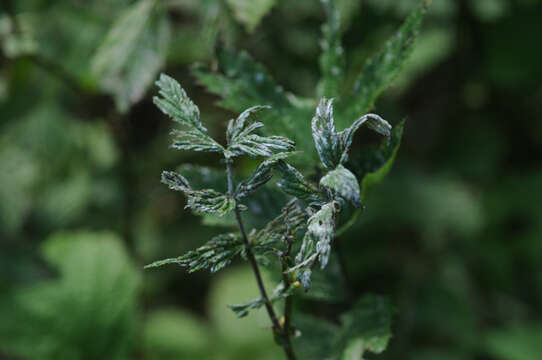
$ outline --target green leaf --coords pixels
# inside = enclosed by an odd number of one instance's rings
[[[130,106],[142,99],[156,75],[165,62],[170,35],[169,25],[164,13],[157,8],[154,0],[139,0],[124,11],[113,25],[92,59],[92,70],[99,78],[101,86],[105,91],[113,95],[119,111],[126,112]]]
[[[341,86],[343,82],[345,67],[344,50],[341,44],[342,29],[341,28],[341,16],[335,0],[323,1],[326,12],[327,20],[322,27],[323,40],[321,44],[322,50],[319,60],[321,74],[321,78],[317,88],[317,97],[335,97],[339,95],[341,90]]]
[[[391,336],[391,321],[393,310],[388,298],[372,295],[366,295],[358,300],[351,310],[341,315],[342,325],[342,330],[338,335],[336,341],[338,347],[343,354],[341,358],[343,360],[351,359],[353,354],[363,355],[364,352],[369,351],[378,354],[385,350]]]
[[[261,162],[253,172],[249,178],[239,183],[235,192],[234,197],[238,200],[249,195],[254,192],[259,188],[264,185],[271,179],[272,175],[272,170],[275,165],[281,160],[286,158],[292,154],[291,152],[284,152],[273,155]]]
[[[298,278],[302,283],[305,289],[308,289],[310,285],[311,268],[319,261],[322,269],[325,268],[328,262],[331,250],[331,242],[333,238],[336,224],[336,218],[340,209],[340,205],[337,201],[333,201],[322,206],[320,210],[310,217],[308,221],[307,231],[303,239],[301,248],[295,259],[296,265],[289,270],[291,272],[299,269]]]
[[[199,190],[193,190],[186,179],[181,175],[177,173],[168,171],[164,171],[162,174],[162,182],[168,185],[170,189],[183,192],[188,198],[186,208],[190,208],[197,213],[218,213],[218,215],[222,216],[234,210],[236,206],[236,202],[234,198],[211,189]]]
[[[394,127],[391,137],[391,141],[383,143],[379,150],[373,154],[378,160],[373,162],[372,168],[363,175],[361,182],[361,201],[365,199],[368,192],[371,188],[382,181],[384,177],[388,174],[392,167],[399,149],[401,142],[405,122],[404,120]]]
[[[353,305],[351,309],[341,314],[341,327],[326,321],[305,315],[296,316],[296,324],[301,334],[298,338],[294,338],[294,345],[296,349],[301,349],[299,353],[303,359],[312,360],[348,360],[353,359],[362,360],[365,353],[369,351],[378,354],[384,351],[391,336],[391,326],[392,308],[389,301],[383,297],[372,295],[366,295],[361,298]]]
[[[504,360],[535,360],[539,358],[542,350],[542,327],[539,325],[522,325],[511,326],[501,329],[489,331],[486,338],[485,345],[487,350],[495,359]]]
[[[143,331],[142,340],[146,359],[174,360],[181,359],[199,359],[204,357],[209,354],[209,347],[212,342],[210,332],[203,320],[199,318],[191,313],[172,308],[161,309],[156,310],[147,315]]]
[[[235,120],[230,120],[227,130],[228,147],[225,153],[227,158],[246,154],[252,156],[272,156],[274,150],[285,151],[290,151],[294,150],[295,143],[286,138],[279,136],[275,136],[263,137],[252,133],[265,125],[260,122],[249,123],[248,120],[251,115],[263,109],[269,109],[269,106],[254,106],[243,111]]]
[[[354,133],[364,124],[371,129],[387,137],[391,136],[391,125],[379,116],[375,114],[367,114],[358,119],[349,127],[340,132],[336,131],[333,113],[333,99],[322,98],[316,109],[316,112],[312,120],[312,133],[315,145],[321,161],[325,168],[330,170],[335,168],[340,164],[345,163],[348,159],[348,152],[351,145]]]
[[[170,264],[176,264],[188,268],[189,273],[204,269],[209,269],[211,273],[217,272],[230,264],[233,259],[242,253],[245,249],[244,244],[240,236],[232,233],[229,233],[216,236],[204,245],[179,257],[166,259],[157,261],[145,266],[145,269],[158,267]]]
[[[3,294],[0,300],[0,344],[3,354],[33,360],[82,359],[96,359],[103,358],[120,360],[128,358],[137,334],[137,305],[140,287],[140,274],[126,252],[120,239],[112,233],[73,232],[71,233],[58,233],[50,237],[43,243],[42,252],[47,263],[58,272],[58,276],[41,281],[34,285],[17,288]]]
[[[419,6],[413,11],[400,28],[386,43],[380,52],[367,60],[357,79],[351,92],[353,95],[346,99],[344,116],[339,118],[343,121],[360,116],[362,114],[366,113],[372,109],[377,98],[395,79],[412,52],[423,19],[431,0],[423,0]]]
[[[354,206],[359,207],[361,206],[360,199],[360,189],[358,181],[353,173],[341,165],[340,164],[337,168],[327,173],[320,181],[320,185],[331,189],[341,197],[351,202]]]
[[[306,181],[302,174],[292,166],[284,161],[279,161],[275,168],[282,178],[277,184],[279,188],[287,194],[306,201],[315,201],[319,200],[318,190],[312,185]]]
[[[245,26],[249,32],[253,32],[255,28],[260,22],[263,17],[267,14],[276,3],[276,0],[226,0],[226,2],[233,11],[233,14],[237,21],[245,25]]]
[[[255,310],[261,308],[265,303],[264,299],[260,297],[244,303],[229,305],[228,306],[236,315],[238,318],[242,318],[248,315],[251,310]],[[292,287],[285,289],[283,283],[280,283],[273,291],[273,292],[269,299],[271,303],[275,303],[275,302],[291,295],[293,291]]]
[[[161,97],[154,96],[153,101],[163,113],[169,116],[176,122],[188,128],[187,131],[174,130],[172,133],[174,136],[172,147],[181,150],[188,150],[214,152],[223,152],[223,147],[215,141],[207,134],[207,130],[200,121],[200,112],[198,107],[193,103],[184,90],[176,80],[162,73],[159,79],[155,84],[160,88],[159,93]]]

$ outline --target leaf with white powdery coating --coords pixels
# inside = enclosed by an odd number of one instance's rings
[[[176,80],[162,73],[156,84],[160,88],[159,92],[160,96],[153,97],[153,101],[159,108],[162,112],[172,118],[172,120],[188,128],[188,130],[177,130],[171,131],[175,138],[171,147],[182,150],[188,150],[214,152],[223,152],[223,147],[215,141],[207,134],[207,130],[200,121],[200,112],[198,108],[187,95],[185,91]]]
[[[232,233],[229,233],[216,236],[204,245],[179,257],[166,259],[157,261],[145,266],[145,268],[152,268],[170,264],[176,264],[188,268],[189,273],[204,269],[208,269],[213,273],[218,271],[230,264],[232,260],[243,252],[244,248],[244,244],[240,236]]]
[[[227,158],[246,154],[250,156],[272,156],[274,150],[285,151],[290,151],[294,150],[295,143],[284,137],[276,136],[263,137],[253,133],[258,129],[265,125],[260,122],[255,122],[251,123],[248,121],[253,114],[263,109],[271,108],[267,106],[254,106],[243,111],[234,121],[233,119],[228,123],[227,134],[228,146],[225,154]]]
[[[183,192],[188,197],[188,201],[186,207],[191,209],[198,213],[218,213],[218,215],[222,216],[234,210],[236,205],[235,199],[227,195],[223,194],[211,189],[199,190],[193,190],[186,179],[182,176],[174,172],[164,171],[162,174],[162,182],[168,185],[170,189]]]
[[[348,152],[351,145],[354,133],[362,126],[366,126],[382,135],[389,137],[391,133],[391,125],[379,116],[375,114],[367,114],[358,119],[349,127],[339,132],[336,131],[333,112],[333,99],[322,98],[316,109],[315,115],[312,120],[312,133],[316,149],[325,168],[331,170],[344,163],[348,160]]]
[[[320,185],[329,188],[345,199],[351,201],[354,206],[359,207],[361,206],[360,199],[360,189],[358,181],[353,173],[341,165],[339,165],[336,169],[329,172],[320,180]]]
[[[295,259],[296,265],[288,270],[291,272],[299,269],[298,278],[307,290],[310,285],[311,267],[320,262],[321,269],[325,268],[328,262],[331,250],[331,242],[333,238],[336,224],[336,218],[340,209],[340,205],[337,201],[333,201],[322,206],[321,209],[309,218],[308,223],[307,231],[303,239],[302,245]]]
[[[249,178],[239,183],[236,189],[234,197],[238,200],[249,195],[254,192],[259,188],[267,183],[272,177],[272,170],[277,163],[283,159],[287,158],[288,156],[292,155],[292,152],[282,152],[274,155],[268,158],[261,162],[253,172]]]
[[[306,181],[302,174],[292,166],[284,161],[279,161],[275,168],[277,172],[279,172],[281,179],[277,184],[280,189],[287,194],[306,201],[316,201],[320,199],[318,192],[310,183]]]

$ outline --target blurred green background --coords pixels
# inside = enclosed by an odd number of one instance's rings
[[[215,44],[246,50],[265,66],[285,89],[310,96],[317,82],[320,27],[325,15],[318,0],[160,0],[155,4],[145,0],[2,0],[0,18],[0,309],[0,359],[281,359],[280,349],[273,344],[265,314],[258,312],[238,321],[226,305],[254,298],[257,294],[251,271],[239,262],[212,277],[205,273],[188,274],[178,266],[143,272],[143,265],[157,259],[179,255],[202,244],[221,229],[200,225],[200,219],[183,210],[184,198],[160,183],[160,171],[186,163],[217,165],[215,158],[168,150],[170,122],[152,105],[153,82],[161,70],[177,78],[198,105],[211,132],[219,138],[232,114],[215,106],[217,99],[197,84],[189,68],[195,62],[214,64]],[[393,86],[380,97],[375,111],[395,124],[406,116],[405,134],[394,168],[383,183],[369,194],[364,214],[343,238],[347,265],[356,294],[370,292],[388,295],[398,310],[393,322],[393,338],[380,359],[455,359],[538,360],[542,358],[542,46],[542,1],[533,0],[434,0],[410,60]],[[342,0],[348,26],[343,41],[353,69],[375,52],[419,2],[414,0]]]

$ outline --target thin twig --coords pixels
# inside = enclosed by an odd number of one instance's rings
[[[246,253],[256,279],[258,287],[266,309],[273,326],[273,331],[280,336],[283,340],[281,344],[288,359],[292,360],[296,359],[289,340],[289,336],[280,325],[264,286],[260,271],[247,236],[239,209],[236,205],[235,214],[239,229],[246,248]],[[226,159],[228,187],[228,194],[233,197],[233,185],[231,164],[231,160]]]

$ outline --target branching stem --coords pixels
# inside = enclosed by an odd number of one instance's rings
[[[266,309],[272,323],[273,331],[282,338],[281,344],[286,355],[289,360],[296,360],[295,355],[292,348],[289,336],[288,329],[281,326],[265,289],[259,268],[254,255],[244,227],[239,209],[236,205],[235,214],[239,229],[246,248],[246,253],[256,279],[258,287]],[[232,177],[231,160],[226,158],[228,189],[228,194],[233,197],[233,181]]]

